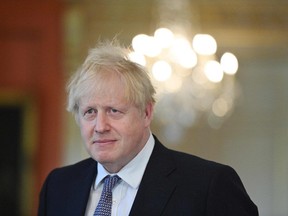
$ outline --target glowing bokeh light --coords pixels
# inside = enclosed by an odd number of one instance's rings
[[[155,62],[152,67],[152,73],[155,80],[163,82],[164,81],[168,80],[171,76],[172,72],[172,68],[171,67],[166,61],[160,60],[156,62]]]
[[[222,98],[218,98],[220,99],[215,100],[212,106],[212,110],[215,115],[219,117],[221,117],[225,116],[228,111],[228,105],[226,100]]]
[[[170,29],[166,28],[160,28],[156,30],[154,34],[154,37],[157,43],[163,48],[168,48],[172,43],[174,38],[174,34],[173,33]]]
[[[237,72],[238,68],[238,61],[235,55],[231,53],[227,52],[223,54],[220,60],[221,65],[223,69],[223,70],[226,74],[233,75]]]
[[[199,54],[204,55],[211,55],[215,54],[217,49],[217,45],[216,41],[211,35],[207,34],[196,34],[193,39],[192,42],[193,47],[195,51]]]
[[[214,60],[211,60],[206,63],[204,68],[204,72],[206,76],[211,82],[218,83],[222,81],[224,74],[221,66],[220,63]]]

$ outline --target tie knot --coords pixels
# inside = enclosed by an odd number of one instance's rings
[[[112,192],[112,190],[116,184],[120,179],[121,178],[116,175],[112,176],[109,175],[105,177],[104,182],[104,186],[103,190],[107,191],[108,192]]]

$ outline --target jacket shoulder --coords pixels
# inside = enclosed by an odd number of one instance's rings
[[[96,172],[97,166],[97,162],[91,158],[89,158],[84,160],[83,160],[74,164],[62,167],[60,167],[55,169],[50,172],[49,177],[60,178],[64,178],[63,180],[67,179],[68,180],[72,178],[79,177],[86,174],[88,170],[93,170],[94,168]]]
[[[40,193],[39,202],[38,215],[84,215],[85,210],[90,191],[91,186],[97,172],[97,162],[92,159],[87,159],[74,164],[52,170],[46,179],[43,185]]]

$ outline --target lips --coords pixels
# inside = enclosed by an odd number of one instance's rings
[[[93,144],[110,144],[115,142],[117,140],[111,139],[101,139],[97,140],[95,140],[94,139]]]

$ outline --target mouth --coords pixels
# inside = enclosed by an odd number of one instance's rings
[[[112,139],[96,139],[98,140],[93,140],[93,142],[91,143],[98,145],[104,146],[105,145],[112,144],[116,142],[116,140]]]

